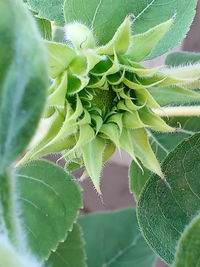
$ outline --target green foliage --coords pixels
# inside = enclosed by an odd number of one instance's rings
[[[175,150],[168,154],[162,165],[163,171],[168,182],[166,182],[155,175],[152,175],[145,185],[139,199],[138,206],[138,218],[140,227],[146,239],[152,248],[168,263],[173,263],[176,245],[185,227],[197,213],[200,208],[200,200],[199,196],[200,188],[200,184],[197,178],[199,176],[200,166],[199,158],[200,140],[200,134],[198,133],[188,139],[184,140]]]
[[[96,213],[81,217],[80,217],[78,221],[82,227],[86,244],[87,261],[88,267],[99,267],[103,266],[118,267],[148,267],[153,266],[156,258],[152,251],[148,247],[143,238],[138,228],[138,226],[135,211],[134,209],[127,209],[115,212],[103,213]]]
[[[177,250],[175,258],[175,262],[172,267],[183,267],[181,266],[187,267],[194,266],[199,267],[200,265],[200,215],[197,215],[186,228],[183,233],[177,247]]]
[[[168,124],[175,128],[180,128],[176,132],[169,135],[164,133],[159,133],[151,132],[151,142],[154,151],[159,160],[162,161],[166,155],[178,145],[184,138],[189,137],[193,133],[200,131],[200,117],[175,117],[170,119],[166,119]],[[199,98],[195,92],[190,90],[184,89],[178,86],[164,87],[153,87],[148,89],[152,95],[160,105],[167,105],[171,103],[176,104],[182,104],[199,102]],[[143,171],[139,168],[135,162],[132,162],[129,168],[129,177],[130,191],[135,194],[133,195],[138,199],[144,185],[149,178],[151,174],[150,170],[144,169]],[[173,67],[174,66],[186,65],[188,64],[197,63],[199,59],[199,55],[194,53],[177,52],[169,55],[166,59],[166,64]]]
[[[200,55],[199,53],[185,52],[176,52],[169,54],[166,58],[165,63],[166,65],[175,66],[191,64],[198,63],[200,62]]]
[[[139,165],[138,159],[145,167],[163,177],[162,171],[149,143],[149,137],[147,133],[147,128],[157,131],[166,132],[172,132],[176,130],[167,125],[152,109],[160,107],[148,90],[152,87],[183,85],[179,89],[179,94],[187,96],[187,102],[191,98],[191,94],[200,99],[198,93],[192,93],[183,86],[199,81],[200,75],[200,66],[196,65],[186,68],[158,70],[160,68],[149,69],[132,60],[135,54],[134,45],[136,40],[137,47],[143,47],[147,42],[145,38],[140,38],[132,39],[130,35],[131,29],[131,18],[127,16],[115,33],[111,41],[100,47],[95,47],[95,38],[89,28],[79,23],[74,23],[67,25],[66,30],[71,46],[52,42],[45,42],[49,52],[49,66],[50,74],[53,79],[43,119],[36,137],[37,141],[24,157],[21,163],[36,159],[51,153],[63,152],[63,157],[69,162],[74,162],[81,166],[85,167],[86,171],[84,176],[89,175],[98,193],[100,193],[100,175],[103,164],[103,156],[106,152],[108,141],[113,143],[116,147],[126,150]],[[157,31],[157,41],[171,24],[173,20],[169,20],[146,33],[145,37],[154,36]],[[156,42],[152,42],[145,52],[138,56],[138,60],[147,55]],[[93,164],[93,153],[96,149],[96,165]],[[169,87],[169,95],[172,87]]]
[[[130,192],[134,194],[134,198],[137,200],[138,199],[141,192],[145,184],[151,175],[151,173],[148,169],[144,168],[144,169],[139,168],[139,166],[133,161],[132,161],[129,167],[129,188]]]
[[[147,32],[138,34],[132,36],[133,41],[133,45],[130,49],[129,52],[131,55],[131,59],[135,61],[140,61],[144,60],[147,56],[149,56],[155,47],[162,38],[170,28],[172,26],[173,20],[174,19],[171,19],[154,27],[148,30]]]
[[[0,74],[0,163],[0,173],[13,161],[21,154],[28,143],[34,132],[41,114],[44,105],[46,93],[46,89],[48,85],[47,80],[46,60],[44,48],[40,41],[40,37],[34,23],[26,10],[19,1],[0,1]]]
[[[185,35],[188,30],[194,16],[197,0],[191,0],[188,4],[188,0],[166,1],[166,3],[161,0],[150,0],[146,1],[142,0],[138,1],[132,0],[127,0],[125,4],[123,0],[114,0],[116,1],[109,0],[105,1],[101,0],[92,0],[94,1],[87,0],[83,1],[75,0],[65,0],[64,11],[67,23],[75,21],[83,23],[92,28],[99,44],[101,45],[107,43],[112,37],[119,26],[127,15],[128,14],[134,14],[135,18],[132,28],[134,34],[143,33],[153,27],[173,17],[174,15],[174,22],[172,27],[170,30],[150,55],[151,58],[161,55],[178,44]],[[184,12],[184,18],[182,17]],[[103,17],[103,23],[101,22]]]
[[[182,127],[176,131],[178,132],[171,133],[171,134],[151,132],[150,142],[156,155],[160,162],[166,157],[168,153],[174,149],[178,144],[186,138],[191,136],[194,133],[200,131],[200,117],[174,117],[169,119],[166,119],[169,125],[176,128]],[[129,168],[129,178],[130,190],[134,195],[137,200],[139,196],[144,186],[144,185],[151,175],[150,171],[146,169],[141,170],[133,160]]]
[[[34,12],[38,13],[38,17],[50,20],[56,23],[57,25],[62,26],[64,25],[64,19],[63,8],[64,0],[44,0],[40,1],[36,0],[26,0],[26,1],[30,7]]]
[[[49,257],[51,250],[55,250],[60,242],[66,240],[67,232],[72,229],[73,223],[75,221],[78,211],[82,207],[80,192],[79,188],[71,176],[70,176],[61,168],[46,161],[33,161],[26,166],[24,166],[17,170],[18,190],[19,199],[22,211],[22,218],[24,229],[26,232],[29,245],[39,258],[43,259]]]
[[[36,17],[36,21],[41,35],[44,39],[48,40],[52,40],[52,29],[51,22],[45,19],[43,19]]]
[[[102,139],[97,137],[97,138],[89,142],[89,144],[84,145],[82,148],[83,157],[87,171],[90,176],[95,187],[98,193],[102,192],[101,191],[99,186],[100,184],[100,175],[103,162],[103,155],[106,145],[106,144],[105,140]],[[94,154],[95,156],[95,165],[94,162]]]
[[[167,67],[147,68],[138,62],[150,59],[162,54],[179,43],[188,30],[194,16],[197,0],[138,0],[95,0],[91,1],[65,0],[24,0],[0,1],[0,255],[0,266],[5,267],[62,267],[97,267],[106,266],[115,267],[154,266],[156,257],[153,251],[174,267],[200,266],[200,184],[198,178],[200,170],[199,156],[200,144],[200,117],[179,117],[163,120],[160,112],[181,109],[181,116],[186,115],[180,107],[160,107],[166,105],[194,105],[186,109],[199,115],[197,104],[200,100],[199,90],[190,90],[200,88],[200,54],[182,52],[170,54],[166,60]],[[78,212],[82,205],[80,188],[66,170],[72,171],[80,167],[86,167],[80,179],[90,176],[97,191],[100,195],[100,176],[103,165],[111,156],[117,148],[122,148],[130,154],[135,162],[131,164],[129,172],[130,180],[130,188],[138,200],[138,224],[135,209],[126,209],[115,212],[91,214],[77,219],[84,230],[76,223]],[[32,161],[47,154],[62,152],[62,157],[67,161],[63,169],[47,161]],[[29,146],[29,150],[20,162],[31,162],[14,170],[12,165],[24,151],[36,129],[42,113],[37,133]],[[51,83],[47,102],[44,108],[48,79]],[[48,50],[49,78],[47,72],[45,50]],[[70,23],[63,28],[65,20]],[[32,15],[26,9],[31,9]],[[162,168],[159,162],[163,160]],[[140,228],[147,242],[143,238]]]
[[[177,86],[169,86],[165,87],[153,87],[149,89],[149,91],[154,98],[159,104],[163,106],[171,104],[175,104],[177,105],[182,104],[199,102],[200,101],[200,97],[199,93],[196,92],[188,89]]]
[[[73,231],[69,232],[66,240],[58,246],[57,250],[51,254],[47,262],[47,266],[56,267],[82,267],[86,267],[86,257],[85,253],[84,248],[85,243],[83,239],[81,228],[78,224],[74,224],[73,227]]]

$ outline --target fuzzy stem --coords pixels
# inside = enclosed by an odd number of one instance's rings
[[[8,237],[11,242],[15,247],[19,249],[21,247],[22,243],[22,238],[21,229],[17,212],[17,206],[15,178],[13,173],[12,172],[10,168],[3,173],[0,173],[0,205],[3,222],[1,226],[4,232]]]
[[[181,106],[177,107],[163,107],[160,109],[158,109],[156,108],[152,110],[158,115],[162,117],[171,117],[182,116],[186,117],[193,116],[200,116],[200,106]]]

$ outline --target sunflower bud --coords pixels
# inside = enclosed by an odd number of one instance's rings
[[[112,39],[105,45],[101,47],[95,47],[95,39],[90,30],[84,25],[76,23],[67,26],[67,35],[72,46],[46,41],[46,46],[49,52],[49,69],[53,81],[50,89],[46,109],[38,131],[35,144],[21,161],[24,162],[35,159],[51,153],[62,152],[70,169],[85,167],[84,176],[90,176],[96,189],[100,194],[100,177],[103,164],[108,160],[117,148],[126,150],[140,167],[144,166],[161,177],[163,177],[160,165],[149,144],[148,129],[161,132],[171,132],[175,130],[169,126],[157,115],[153,112],[153,108],[161,108],[151,94],[149,89],[155,87],[179,85],[179,90],[183,90],[185,96],[187,89],[182,87],[199,80],[200,76],[200,67],[196,64],[194,76],[191,72],[191,67],[183,69],[184,76],[181,70],[155,68],[149,69],[142,66],[139,62],[147,57],[172,24],[171,19],[151,29],[145,33],[131,36],[131,22],[130,17],[126,17],[124,21],[119,27]]]
[[[66,26],[66,36],[68,40],[70,40],[76,49],[87,48],[95,48],[95,40],[93,36],[92,31],[85,26],[85,25],[76,22]]]

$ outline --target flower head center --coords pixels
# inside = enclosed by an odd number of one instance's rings
[[[93,89],[94,91],[94,93],[92,101],[92,106],[101,109],[103,113],[107,113],[111,111],[113,106],[114,106],[115,99],[116,97],[116,93],[112,90],[111,86],[110,88],[109,86],[107,90],[98,89],[100,88]]]

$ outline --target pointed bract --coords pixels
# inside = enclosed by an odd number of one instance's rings
[[[50,76],[53,78],[55,78],[60,74],[67,68],[74,58],[75,58],[76,54],[74,50],[68,46],[64,44],[54,43],[56,42],[45,41],[46,46],[48,50],[49,68]]]
[[[108,55],[113,55],[115,51],[118,54],[125,54],[130,45],[131,33],[131,21],[129,16],[127,16],[124,21],[119,27],[115,34],[110,42],[109,42],[104,46],[97,48],[97,51],[96,49],[97,54],[103,55],[107,54]]]
[[[160,24],[144,33],[132,36],[132,45],[128,51],[127,56],[133,60],[138,62],[142,61],[148,56],[149,56],[157,44],[162,38],[165,34],[170,28],[173,22],[173,18],[169,20]]]
[[[131,131],[132,138],[133,142],[133,146],[135,151],[135,154],[146,168],[157,174],[161,177],[164,178],[164,176],[161,170],[160,164],[159,163],[150,145],[148,140],[148,136],[146,131],[143,127],[143,129],[136,129]]]
[[[103,162],[103,155],[106,144],[106,141],[103,139],[99,137],[97,137],[94,139],[86,145],[85,145],[80,149],[82,150],[84,163],[88,173],[98,193],[101,194],[100,185],[100,179]],[[94,163],[94,159],[95,157],[95,161]]]

